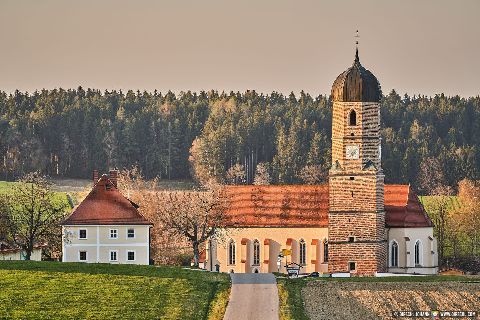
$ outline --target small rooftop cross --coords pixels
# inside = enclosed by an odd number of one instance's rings
[[[358,45],[359,41],[358,40],[360,36],[359,37],[359,32],[360,31],[356,30],[356,36],[355,34],[356,42],[356,48],[355,63],[359,62],[358,49]]]

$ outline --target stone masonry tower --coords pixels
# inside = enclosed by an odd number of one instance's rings
[[[377,272],[386,272],[387,264],[387,247],[385,234],[384,187],[384,177],[381,167],[380,108],[379,104],[381,93],[380,86],[375,76],[359,63],[358,48],[353,65],[337,77],[332,88],[333,111],[332,132],[332,167],[329,173],[329,195],[328,268],[330,273],[350,272],[354,275],[373,275]]]

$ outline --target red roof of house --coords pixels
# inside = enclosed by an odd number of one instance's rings
[[[206,249],[204,249],[200,251],[199,256],[199,263],[204,263],[206,260]],[[193,263],[194,259],[193,257],[191,260],[192,264]]]
[[[110,180],[107,175],[103,175],[94,186],[92,190],[87,196],[62,223],[64,225],[150,225],[151,223],[139,213],[135,204],[123,196]]]
[[[328,227],[329,195],[329,186],[325,185],[305,185],[231,186],[227,187],[229,203],[226,213],[228,226],[239,227]],[[426,214],[417,196],[408,185],[385,185],[385,199],[386,227],[425,227],[432,226],[432,222]]]

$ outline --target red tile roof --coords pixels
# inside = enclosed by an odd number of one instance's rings
[[[229,200],[229,205],[226,212],[227,218],[226,226],[239,227],[328,227],[329,195],[328,184],[311,186],[307,185],[233,186],[226,187]],[[385,185],[385,199],[386,227],[429,227],[433,224],[426,214],[417,196],[408,185]]]
[[[317,227],[326,227],[328,224],[328,185],[318,185],[314,186],[304,185],[276,185],[262,186],[248,185],[246,186],[231,186],[227,187],[227,192],[229,200],[229,205],[226,212],[227,218],[227,225],[236,226],[247,226],[280,227],[284,226],[295,227],[302,227],[306,226]]]
[[[204,249],[200,251],[199,256],[199,263],[205,263],[206,259],[206,249]],[[192,264],[194,261],[193,257],[191,260]]]
[[[384,202],[386,214],[386,223],[387,227],[430,227],[434,225],[427,214],[416,193],[412,191],[409,185],[385,185],[385,202]]]
[[[103,175],[94,186],[92,190],[87,196],[62,223],[64,225],[150,225],[150,222],[137,211],[138,206],[123,196],[110,180],[107,175]]]

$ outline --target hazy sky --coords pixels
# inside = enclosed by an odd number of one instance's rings
[[[353,63],[355,47],[354,40],[355,29],[360,31],[360,61],[377,76],[385,93],[394,88],[400,93],[432,95],[443,92],[448,95],[476,96],[480,94],[480,0],[367,0],[304,1],[292,0],[239,0],[235,1],[189,0],[156,1],[150,0],[122,1],[83,0],[79,1],[55,0],[0,0],[0,89],[8,92],[60,87],[75,88],[79,85],[101,89],[141,89],[167,91],[214,89],[227,91],[253,89],[266,94],[274,90],[286,93],[304,90],[314,95],[329,93],[335,77]]]

